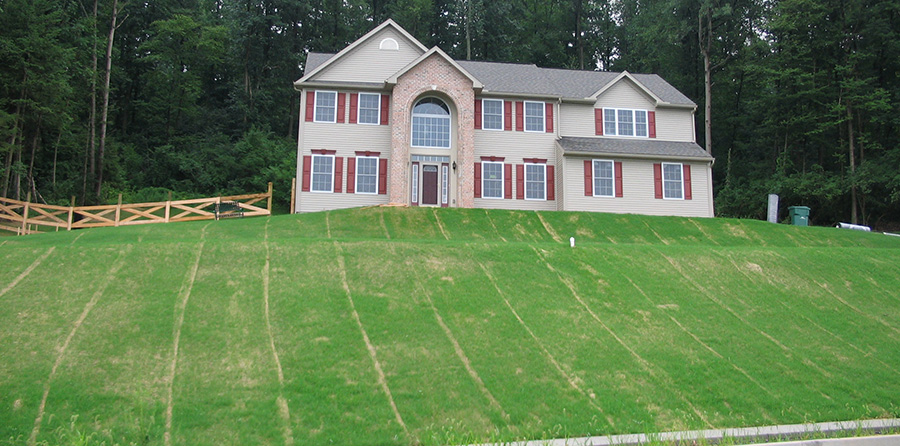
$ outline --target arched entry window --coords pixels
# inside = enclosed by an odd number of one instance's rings
[[[419,147],[444,148],[450,148],[451,123],[449,107],[440,99],[429,97],[418,101],[412,111],[412,146]]]

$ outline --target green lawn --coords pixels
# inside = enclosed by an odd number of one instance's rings
[[[372,208],[313,214],[83,230],[0,239],[0,444],[62,444],[239,445],[262,444],[441,444],[796,423],[900,416],[900,238],[831,228],[799,228],[747,220],[697,219],[579,213],[437,209]]]

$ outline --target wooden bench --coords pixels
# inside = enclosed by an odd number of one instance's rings
[[[215,219],[218,220],[221,218],[225,218],[238,217],[242,218],[244,215],[244,210],[237,201],[224,201],[216,204],[215,211]]]

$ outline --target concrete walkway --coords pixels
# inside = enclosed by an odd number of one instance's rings
[[[651,434],[633,434],[546,440],[542,440],[476,445],[480,446],[634,446],[650,444],[656,445],[668,442],[674,444],[692,444],[699,443],[711,445],[722,443],[729,444],[769,444],[780,441],[779,446],[900,446],[900,435],[890,435],[870,437],[862,437],[886,433],[895,433],[900,431],[900,418],[768,426],[671,432]],[[843,434],[855,437],[824,440],[809,440],[782,442],[810,436],[839,436]]]

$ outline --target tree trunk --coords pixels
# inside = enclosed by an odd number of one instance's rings
[[[473,0],[465,0],[465,27],[466,49],[466,60],[471,60],[471,1]]]
[[[705,99],[704,124],[705,150],[711,155],[712,144],[711,137],[711,103],[712,99],[711,84],[711,74],[710,51],[712,37],[711,22],[711,11],[707,8],[706,15],[706,25],[704,34],[704,15],[702,10],[699,15],[698,39],[704,63],[704,79]]]
[[[95,190],[95,198],[100,201],[102,187],[103,169],[103,161],[106,143],[107,123],[108,117],[112,54],[115,32],[117,28],[118,0],[113,0],[111,25],[108,37],[106,56],[106,67],[103,91],[103,105],[101,110],[100,139],[99,150],[97,156],[97,171]]]
[[[856,181],[855,174],[856,165],[855,154],[855,140],[851,107],[848,100],[848,103],[846,110],[847,114],[849,157],[851,184],[851,224],[858,224],[857,202],[858,202]]]
[[[88,174],[92,185],[96,178],[96,122],[97,100],[97,71],[98,67],[97,44],[98,0],[95,0],[93,7],[93,35],[91,82],[91,107],[89,113],[89,136],[85,163],[86,167],[85,172],[85,178],[83,183],[82,200],[85,197]]]

